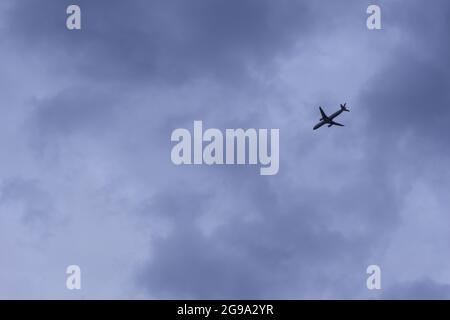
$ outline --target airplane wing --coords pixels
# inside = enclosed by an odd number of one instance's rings
[[[343,128],[344,125],[334,121],[331,121],[330,125],[331,123],[331,125],[342,126]]]
[[[329,118],[328,117],[320,106],[319,107],[322,118],[323,119]]]

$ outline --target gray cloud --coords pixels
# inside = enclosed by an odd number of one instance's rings
[[[257,1],[132,1],[79,1],[83,14],[83,31],[71,33],[64,28],[66,1],[29,1],[11,2],[1,28],[2,72],[0,84],[9,90],[2,97],[1,142],[5,150],[5,165],[1,167],[1,238],[17,252],[8,260],[1,258],[10,277],[1,277],[0,296],[83,298],[348,298],[447,297],[448,261],[444,244],[448,240],[445,210],[448,206],[446,127],[449,82],[447,34],[449,5],[440,1],[440,7],[425,5],[423,1],[383,2],[383,31],[369,31],[365,27],[367,2]],[[174,167],[170,161],[170,132],[177,127],[191,128],[193,120],[203,120],[206,127],[231,128],[244,127],[281,128],[281,168],[277,177],[260,177],[255,167]],[[341,119],[347,126],[312,132],[319,103],[331,111],[345,99],[353,111]],[[72,295],[63,289],[64,266],[78,262],[87,275],[86,288],[81,295]],[[365,289],[367,265],[379,263],[383,271],[383,291],[378,295]],[[31,220],[38,218],[41,230],[27,233],[26,222],[12,219],[24,213]],[[26,277],[29,256],[36,262],[32,272],[43,274],[35,282]],[[48,227],[52,232],[46,237],[34,237]],[[15,205],[22,202],[27,210],[22,211]],[[413,242],[416,252],[410,253],[409,244]]]
[[[450,285],[437,283],[429,279],[420,279],[416,281],[411,283],[405,283],[399,284],[394,287],[389,289],[388,293],[383,297],[384,299],[419,300],[423,299],[436,300],[445,300],[450,299]]]
[[[64,67],[66,71],[79,72],[98,81],[116,81],[135,84],[145,82],[180,83],[196,77],[211,77],[238,82],[252,70],[258,72],[269,67],[272,63],[273,58],[279,54],[284,54],[299,41],[299,35],[310,29],[314,21],[308,16],[309,8],[303,1],[294,2],[284,1],[279,2],[247,0],[238,2],[218,0],[213,2],[200,0],[189,3],[182,1],[170,2],[133,0],[132,2],[114,1],[103,2],[79,1],[78,3],[83,9],[83,31],[69,33],[65,28],[65,9],[70,2],[66,1],[47,1],[43,4],[30,1],[25,1],[15,5],[11,11],[10,24],[15,36],[14,42],[19,46],[37,49],[41,55],[56,56],[65,60]]]
[[[12,219],[20,218],[27,226],[40,232],[45,232],[45,226],[51,225],[54,214],[54,208],[49,194],[41,188],[36,181],[26,181],[22,179],[11,179],[3,183],[0,190],[0,204],[3,208],[2,211],[8,214],[11,214],[11,208],[17,208],[16,212],[20,213],[20,216],[16,217],[9,217]]]

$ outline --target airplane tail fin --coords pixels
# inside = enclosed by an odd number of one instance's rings
[[[340,106],[342,111],[346,111],[349,112],[350,110],[346,107],[346,103],[342,104],[344,105],[341,104]]]

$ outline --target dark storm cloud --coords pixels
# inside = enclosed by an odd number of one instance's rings
[[[364,274],[358,277],[372,253],[373,246],[380,234],[390,233],[396,224],[397,211],[395,195],[375,173],[364,176],[367,182],[358,182],[357,187],[349,184],[333,194],[323,190],[312,191],[305,186],[299,189],[284,183],[282,190],[277,190],[266,181],[245,174],[245,183],[241,183],[243,175],[214,178],[209,183],[215,186],[214,191],[204,192],[185,191],[183,187],[162,191],[151,200],[151,205],[142,211],[151,218],[152,212],[166,219],[173,229],[170,234],[154,240],[151,261],[141,273],[137,281],[145,286],[150,295],[165,298],[238,298],[242,299],[259,298],[323,298],[331,287],[339,288],[339,292],[332,293],[334,297],[347,298],[355,296],[355,287],[365,283]],[[215,210],[223,211],[226,216],[231,218],[213,230],[211,234],[205,234],[199,223],[200,217],[214,214]],[[366,234],[354,234],[331,229],[330,224],[337,214],[367,229]],[[230,197],[238,206],[228,203]],[[283,184],[281,178],[275,185]],[[254,213],[256,218],[247,218]],[[327,183],[334,184],[332,178]]]
[[[450,119],[450,112],[448,107],[450,103],[450,96],[448,88],[450,87],[450,66],[448,62],[447,55],[441,52],[433,54],[430,61],[423,61],[412,52],[395,52],[395,58],[386,70],[369,83],[370,88],[363,98],[367,105],[371,122],[371,128],[380,127],[385,129],[379,132],[392,138],[401,137],[406,134],[410,133],[419,135],[420,139],[427,138],[438,142],[450,134],[447,124]],[[424,42],[425,47],[428,42]]]
[[[368,148],[366,152],[369,160],[366,164],[368,169],[385,175],[384,179],[389,186],[397,186],[397,201],[413,201],[420,204],[427,196],[419,193],[413,198],[408,198],[409,189],[425,183],[438,204],[438,209],[422,208],[429,214],[443,210],[448,204],[448,200],[439,190],[450,190],[448,183],[441,184],[440,180],[447,176],[445,164],[449,158],[448,146],[450,133],[447,123],[450,121],[450,65],[448,57],[450,52],[450,44],[447,40],[450,27],[450,7],[447,1],[438,1],[429,4],[423,1],[393,3],[390,14],[389,23],[384,27],[402,34],[401,40],[390,50],[389,59],[373,78],[369,80],[360,94],[358,102],[367,118],[365,137]],[[441,280],[434,277],[439,267],[425,266],[422,272],[411,277],[409,282],[395,281],[395,277],[391,272],[392,285],[383,289],[382,297],[398,299],[419,299],[448,298],[449,291],[445,279]],[[397,245],[396,250],[401,250],[403,243],[413,242],[418,232],[425,232],[427,227],[423,224],[416,225],[414,210],[420,210],[413,206],[398,212],[400,223],[396,226],[400,231],[403,225],[413,224],[416,229],[402,233],[401,245]],[[405,273],[413,272],[412,263],[407,256],[401,263]],[[448,266],[448,257],[446,253],[437,253],[434,257]],[[439,243],[440,232],[436,230],[428,236],[434,244]],[[398,253],[393,253],[384,259],[388,265]],[[417,256],[427,255],[425,251],[417,250]],[[385,243],[386,248],[393,243]],[[398,277],[403,272],[398,270]]]
[[[450,119],[450,62],[448,58],[450,51],[450,43],[446,39],[450,25],[450,7],[447,2],[439,1],[432,4],[426,4],[416,1],[407,6],[398,4],[394,8],[398,15],[398,19],[391,18],[392,29],[396,28],[407,31],[402,44],[392,50],[390,62],[368,83],[367,87],[360,100],[367,110],[370,121],[370,129],[373,133],[393,142],[408,134],[412,134],[417,141],[419,146],[424,143],[446,143],[446,139],[450,134],[448,123]]]
[[[169,213],[175,230],[172,235],[158,240],[154,243],[154,260],[140,276],[139,281],[144,284],[151,295],[174,298],[268,298],[285,294],[285,284],[290,283],[290,289],[299,288],[298,292],[291,292],[296,297],[306,297],[304,288],[311,285],[310,268],[316,268],[317,276],[321,275],[323,283],[317,285],[319,291],[326,282],[326,272],[324,266],[335,259],[348,259],[350,254],[361,254],[361,250],[354,250],[364,245],[364,241],[357,239],[349,240],[339,233],[326,230],[317,219],[317,211],[301,201],[292,201],[284,206],[279,203],[285,200],[269,192],[266,184],[252,183],[238,191],[245,194],[248,199],[242,200],[239,208],[229,208],[226,213],[231,216],[237,214],[236,218],[215,230],[212,235],[205,235],[197,223],[200,215],[210,214],[211,208],[202,208],[202,203],[208,202],[208,198],[185,192],[176,192],[174,196],[163,195],[158,197],[148,211]],[[245,211],[249,212],[254,211],[259,215],[256,221],[244,221]],[[212,205],[227,207],[226,203],[215,200]],[[226,190],[219,190],[223,195]]]
[[[64,88],[58,88],[57,84],[50,95],[35,100],[36,109],[29,121],[49,143],[60,135],[87,130],[103,130],[109,119],[114,119],[116,100],[122,100],[122,104],[127,103],[123,97],[127,97],[138,89],[161,84],[173,85],[182,84],[202,77],[211,78],[220,83],[238,85],[243,90],[251,85],[252,73],[270,72],[274,59],[279,55],[286,55],[314,25],[309,8],[304,1],[292,2],[283,0],[278,2],[249,0],[239,1],[145,1],[139,0],[125,1],[77,1],[82,10],[82,31],[68,31],[65,26],[66,7],[73,2],[48,0],[41,3],[34,1],[15,2],[9,11],[7,20],[11,34],[9,41],[13,50],[21,50],[18,54],[38,59],[45,68],[55,75],[74,79]],[[158,108],[165,108],[151,102],[146,104],[149,112]],[[128,102],[127,108],[135,108]]]
[[[214,76],[223,80],[227,79],[240,80],[252,67],[256,70],[268,68],[276,54],[285,54],[299,39],[299,33],[308,30],[312,24],[308,8],[303,1],[258,1],[254,0],[234,1],[217,0],[179,1],[77,1],[82,9],[83,24],[82,31],[68,32],[65,27],[65,10],[70,1],[21,1],[14,5],[9,20],[16,41],[29,51],[32,47],[42,55],[63,54],[64,61],[61,67],[67,70],[73,69],[100,81],[114,80],[124,82],[133,82],[147,80],[181,83],[187,79],[203,76]]]

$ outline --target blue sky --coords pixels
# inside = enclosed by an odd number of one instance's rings
[[[0,8],[0,241],[0,298],[111,298],[116,299],[183,298],[321,299],[340,298],[450,298],[450,241],[448,145],[450,112],[450,46],[448,40],[450,5],[447,1],[291,1],[285,0],[103,1],[2,1]],[[201,120],[206,128],[280,128],[280,170],[276,176],[260,176],[256,166],[174,166],[170,158],[172,130],[192,127],[194,120]],[[352,111],[340,117],[347,127],[311,131],[319,117],[318,105],[332,113],[344,101]],[[66,30],[66,7],[76,2],[82,9],[82,31]],[[65,286],[67,265],[78,264],[82,271],[82,291],[68,291]],[[382,291],[369,291],[366,287],[366,268],[375,263],[382,269]],[[382,30],[369,31],[366,26],[368,4],[379,4],[382,11]]]

